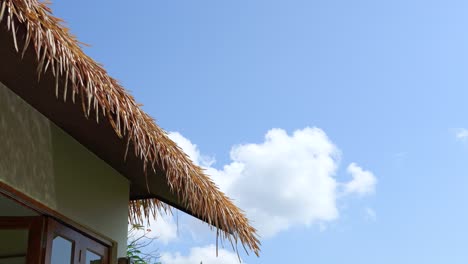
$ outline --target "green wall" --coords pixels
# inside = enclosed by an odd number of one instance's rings
[[[11,258],[6,258],[6,256],[21,255],[26,256],[28,245],[28,230],[24,229],[19,229],[5,230],[0,229],[0,264],[9,263],[7,264],[14,263],[25,263],[25,257]]]
[[[5,183],[37,200],[82,225],[117,242],[118,246],[118,256],[125,256],[127,232],[129,181],[34,109],[10,90],[0,83],[0,181]]]

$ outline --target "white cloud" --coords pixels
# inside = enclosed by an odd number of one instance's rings
[[[150,239],[156,238],[158,242],[160,242],[166,245],[171,242],[177,239],[177,226],[172,215],[167,214],[158,212],[156,219],[151,218],[148,225],[146,222],[142,229],[134,232],[134,237],[136,238],[140,237],[144,235]]]
[[[173,253],[162,253],[160,261],[165,264],[184,264],[189,263],[198,264],[202,262],[204,264],[239,264],[239,260],[237,254],[221,248],[219,248],[218,257],[216,255],[216,249],[215,245],[211,245],[204,247],[197,247],[191,248],[189,255],[183,255],[179,252]]]
[[[353,179],[349,182],[345,184],[345,193],[348,194],[355,193],[361,195],[371,194],[375,192],[375,188],[377,181],[376,177],[374,176],[372,172],[364,170],[355,163],[351,163],[347,168],[347,172],[352,175]]]
[[[191,141],[184,137],[178,132],[170,132],[168,135],[170,139],[177,143],[178,146],[184,150],[184,151],[190,158],[194,163],[201,166],[208,167],[212,165],[215,161],[214,158],[213,158],[206,156],[201,155],[199,150],[196,144],[192,144]]]
[[[353,163],[347,168],[354,178],[349,183],[338,183],[334,177],[336,173],[340,157],[340,151],[320,128],[307,128],[295,131],[290,135],[282,129],[272,129],[266,133],[264,142],[257,144],[244,144],[233,147],[230,154],[231,162],[220,169],[213,168],[207,160],[212,160],[202,156],[196,146],[177,132],[170,133],[170,137],[183,149],[188,153],[195,163],[200,164],[205,167],[206,171],[226,194],[233,199],[236,204],[246,212],[254,227],[258,229],[262,238],[268,238],[293,226],[309,226],[313,224],[322,224],[337,219],[339,215],[337,200],[340,195],[339,186],[345,186],[346,193],[366,194],[375,191],[375,178],[371,172],[363,170]]]
[[[461,141],[465,142],[468,138],[468,129],[460,128],[459,130],[458,128],[455,135],[458,140]]]

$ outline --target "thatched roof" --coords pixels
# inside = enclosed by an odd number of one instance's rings
[[[126,156],[132,154],[141,160],[147,183],[151,177],[165,177],[165,182],[173,195],[177,197],[179,206],[218,229],[221,239],[227,239],[235,245],[237,241],[258,255],[260,244],[255,230],[249,223],[243,212],[223,193],[219,189],[200,167],[196,166],[176,144],[168,138],[167,133],[157,125],[151,117],[142,110],[135,100],[116,80],[109,76],[104,68],[86,55],[80,47],[80,43],[63,24],[61,20],[53,16],[47,4],[34,0],[0,0],[0,23],[11,35],[12,45],[18,57],[28,53],[34,54],[38,77],[52,74],[55,79],[53,90],[57,99],[65,101],[68,108],[72,105],[81,105],[83,117],[98,122],[108,122],[126,150],[121,158],[123,163]],[[166,206],[153,196],[149,185],[147,184],[148,194],[141,199],[130,200],[130,218],[135,221],[140,221],[153,215],[157,210]]]

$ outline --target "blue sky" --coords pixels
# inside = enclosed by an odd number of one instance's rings
[[[52,7],[56,15],[64,19],[81,41],[92,45],[85,51],[128,88],[151,116],[180,143],[211,172],[222,187],[242,205],[247,205],[247,212],[264,212],[267,217],[260,217],[254,213],[248,216],[258,221],[278,217],[282,225],[255,222],[254,226],[272,226],[268,237],[263,238],[261,258],[241,255],[246,263],[464,263],[468,260],[468,214],[465,209],[468,198],[468,137],[468,84],[468,3],[464,1],[338,1],[208,1],[87,1],[55,1]],[[188,263],[207,253],[215,240],[188,217],[179,214],[181,226],[176,239],[170,234],[156,245],[167,263]],[[291,192],[276,197],[286,179],[301,186],[287,186]],[[263,183],[256,198],[252,193],[252,182]],[[231,253],[226,252],[225,258],[212,263],[230,263]],[[167,230],[173,230],[174,219],[167,219]],[[320,179],[337,185],[314,185]],[[228,170],[237,164],[251,169]],[[361,187],[346,191],[352,181]],[[360,170],[348,171],[352,163]],[[286,197],[298,198],[296,204]]]

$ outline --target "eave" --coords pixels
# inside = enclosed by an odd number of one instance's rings
[[[238,208],[221,192],[200,167],[193,164],[187,156],[148,115],[144,112],[127,91],[98,64],[84,53],[76,40],[61,23],[59,19],[52,16],[51,11],[44,3],[34,0],[0,0],[0,81],[49,119],[130,181],[130,213],[133,218],[140,219],[150,217],[148,212],[165,206],[160,201],[186,212],[221,230],[221,238],[226,238],[234,244],[239,242],[258,254],[260,244],[254,229],[249,223],[243,212]]]

